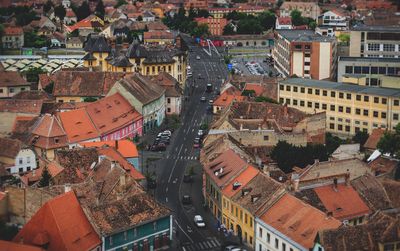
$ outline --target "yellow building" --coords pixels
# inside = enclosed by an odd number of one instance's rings
[[[285,192],[284,186],[275,181],[264,174],[260,173],[256,168],[250,166],[233,180],[231,182],[223,191],[223,216],[222,223],[229,229],[233,231],[235,235],[242,239],[244,243],[253,248],[255,248],[255,232],[254,228],[255,222],[255,218],[259,216],[259,212],[271,205],[281,197]]]
[[[374,87],[325,81],[296,78],[291,78],[279,82],[278,98],[280,102],[308,113],[326,112],[326,131],[345,136],[350,136],[361,130],[370,133],[375,128],[385,128],[392,130],[400,122],[399,118],[400,110],[400,90],[391,88]]]
[[[167,72],[172,76],[183,86],[186,80],[187,52],[179,48],[180,43],[180,37],[178,37],[176,43],[178,47],[158,46],[147,47],[135,41],[130,45],[125,54],[119,54],[113,53],[104,36],[92,35],[87,41],[84,48],[87,53],[83,58],[85,67],[92,68],[96,68],[102,71],[117,72],[136,72],[146,76],[152,76],[157,75],[161,72]]]

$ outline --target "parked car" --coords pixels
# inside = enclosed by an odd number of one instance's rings
[[[198,137],[197,136],[194,140],[194,146],[192,147],[196,148],[200,148],[200,143],[201,145],[200,140],[200,138]]]
[[[209,105],[213,105],[213,100],[209,100]]]
[[[192,202],[191,197],[188,195],[183,195],[182,199],[182,203],[185,205],[191,204]]]
[[[173,133],[169,130],[166,130],[162,132],[162,135],[166,135],[170,137],[172,134]]]
[[[204,136],[204,131],[202,130],[198,130],[198,133],[197,134],[200,138]]]
[[[200,99],[201,102],[205,102],[206,100],[206,99],[203,95]]]
[[[204,228],[206,226],[204,221],[202,217],[203,216],[197,215],[195,215],[194,218],[194,223],[195,223],[197,227],[202,228]]]
[[[200,56],[198,54],[196,57],[197,60],[200,60]]]
[[[230,246],[226,246],[224,250],[225,251],[231,251],[239,247],[234,245],[228,245]]]

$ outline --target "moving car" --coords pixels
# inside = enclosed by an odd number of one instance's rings
[[[200,56],[198,54],[196,57],[197,60],[200,60]]]
[[[210,82],[208,85],[207,83],[206,90],[208,93],[212,92],[212,88],[213,90],[212,85]]]
[[[188,195],[183,195],[182,199],[182,203],[185,205],[193,203],[192,202],[191,197]]]
[[[200,98],[201,103],[202,102],[205,102],[206,100],[206,98],[204,96]]]
[[[209,105],[213,105],[213,100],[209,100]]]
[[[202,217],[203,216],[197,215],[195,215],[194,218],[194,223],[195,223],[197,227],[202,228],[204,228],[206,226],[204,221]]]
[[[197,136],[194,140],[194,146],[192,147],[196,148],[199,148],[200,146],[200,138],[198,137]]]

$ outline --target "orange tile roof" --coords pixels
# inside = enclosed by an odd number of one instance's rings
[[[119,151],[124,158],[134,158],[139,157],[138,151],[136,146],[131,140],[123,139],[122,140],[118,140],[118,146],[117,150]],[[115,148],[116,146],[116,142],[114,139],[113,141],[109,141],[91,142],[86,142],[80,143],[81,146],[86,147],[101,147],[105,145],[107,145]]]
[[[13,240],[15,242],[19,242],[23,238],[24,243],[33,244],[43,244],[48,242],[48,246],[47,250],[51,251],[66,250],[91,250],[101,244],[101,241],[86,217],[73,191],[55,197],[44,204],[21,230]]]
[[[16,243],[8,241],[0,240],[0,250],[5,251],[44,251],[44,249],[37,247],[24,244]]]
[[[142,115],[137,111],[135,109],[120,93],[116,93],[112,95],[104,98],[92,103],[88,104],[85,108],[95,126],[102,135],[112,132],[133,123],[138,120],[142,119]]]
[[[59,165],[59,164],[55,162],[51,162],[47,164],[44,164],[38,168],[27,173],[22,176],[21,179],[26,183],[24,184],[29,185],[29,183],[35,182],[40,180],[42,176],[43,171],[46,165],[51,176],[51,177],[55,177],[56,176],[64,170],[64,168]]]
[[[23,34],[23,29],[20,27],[7,27],[5,28],[4,29],[4,35],[12,36],[13,35],[19,35]]]
[[[94,24],[97,22],[91,21],[97,17],[95,15],[91,15],[78,22],[71,26],[67,26],[67,29],[71,32],[77,29],[84,28],[94,28]]]
[[[352,219],[356,217],[362,216],[371,213],[368,207],[360,197],[358,193],[350,186],[346,186],[345,184],[338,184],[337,188],[338,189],[334,190],[332,185],[323,186],[323,187],[314,188],[314,190],[328,212],[332,212],[334,217],[340,220]]]
[[[63,128],[60,121],[55,115],[46,114],[39,118],[35,128],[32,131],[32,137],[31,141],[34,146],[41,148],[48,149],[52,149],[61,148],[67,146],[67,138],[66,133]]]
[[[258,169],[250,165],[247,168],[234,179],[229,183],[227,185],[222,191],[225,196],[229,198],[236,194],[239,191],[259,173]],[[233,188],[233,186],[236,182],[240,183],[240,187],[236,189]]]
[[[79,109],[58,113],[58,115],[62,123],[67,136],[70,143],[74,143],[86,140],[94,139],[99,137],[100,135],[89,116],[84,108]]]
[[[228,94],[227,92],[223,92],[214,102],[214,105],[217,106],[227,107],[228,106],[235,100],[240,102],[245,100],[245,97],[240,95],[241,94],[237,95]]]
[[[263,94],[264,90],[263,86],[262,86],[259,84],[251,83],[247,83],[245,86],[244,90],[252,90],[254,91],[256,96],[261,96]]]
[[[140,172],[136,170],[134,166],[129,162],[113,147],[103,147],[98,149],[98,151],[100,155],[104,155],[116,161],[123,167],[125,171],[129,172],[129,173],[133,179],[137,180],[142,180],[146,178]]]
[[[382,136],[384,135],[385,130],[384,130],[380,128],[375,128],[377,129],[373,129],[370,135],[364,145],[365,148],[369,149],[373,149],[373,150],[377,148],[377,144]]]
[[[305,248],[309,249],[313,247],[316,234],[321,230],[338,228],[341,224],[341,222],[333,218],[327,218],[324,213],[289,194],[286,194],[261,216],[260,219],[277,230]]]
[[[144,39],[173,39],[173,34],[171,32],[165,31],[147,31],[149,32],[144,32],[143,37],[144,35]]]

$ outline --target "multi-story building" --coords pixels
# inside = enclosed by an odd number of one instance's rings
[[[143,33],[144,44],[156,44],[160,45],[169,44],[173,44],[174,40],[174,34],[168,31],[148,31]]]
[[[290,16],[292,11],[296,10],[300,11],[303,17],[308,17],[316,20],[320,15],[321,11],[321,9],[318,4],[318,2],[297,2],[293,1],[287,2],[286,0],[281,6],[279,10],[280,11],[280,15],[281,17],[285,17]]]
[[[338,81],[343,82],[356,84],[360,85],[375,86],[387,87],[392,88],[400,88],[400,58],[378,58],[348,57],[340,57],[338,61]]]
[[[327,81],[309,80],[297,78],[291,78],[279,82],[279,87],[278,94],[280,102],[308,113],[312,113],[326,111],[326,123],[327,131],[338,134],[350,136],[361,130],[369,133],[375,128],[381,127],[391,130],[400,122],[400,90],[391,88],[362,86],[351,84],[331,82]]]
[[[327,11],[318,17],[318,25],[327,27],[332,28],[335,30],[346,30],[348,26],[347,18],[346,17],[343,13],[339,12],[336,10],[330,10],[332,11]]]
[[[229,13],[235,11],[239,13],[242,13],[252,15],[257,15],[263,12],[269,8],[261,6],[245,5],[239,5],[238,7],[228,8],[208,8],[210,15],[215,18],[223,18]]]
[[[24,33],[21,27],[7,27],[5,28],[4,29],[4,33],[2,37],[2,42],[3,48],[8,49],[18,49],[24,46]]]
[[[208,6],[209,4],[208,0],[184,0],[184,6],[186,10],[189,10],[190,8],[197,9],[208,9]]]
[[[5,71],[0,73],[0,98],[8,98],[13,96],[17,94],[22,91],[29,91],[32,85],[23,78],[21,76],[18,72],[10,71]]]
[[[279,17],[276,19],[275,28],[276,30],[285,29],[293,29],[293,27],[291,17]]]
[[[350,44],[349,57],[377,57],[398,58],[400,55],[400,26],[372,26],[360,25],[352,28],[350,35]]]
[[[275,45],[273,51],[273,56],[275,60],[275,68],[285,77],[295,75],[299,77],[309,78],[321,80],[322,79],[335,79],[336,75],[337,53],[337,45],[335,39],[321,36],[310,30],[278,30],[275,34]]]
[[[225,18],[214,18],[210,16],[211,17],[203,18],[205,17],[197,18],[194,20],[199,24],[206,24],[208,27],[211,34],[211,35],[215,36],[219,36],[223,34],[224,27],[228,24],[228,20]]]

